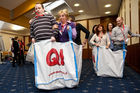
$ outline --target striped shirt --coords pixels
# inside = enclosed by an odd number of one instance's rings
[[[36,42],[43,40],[49,39],[53,36],[55,36],[56,32],[56,31],[52,29],[53,25],[56,24],[56,21],[52,15],[48,14],[47,14],[43,16],[39,16],[38,18],[34,19],[35,20],[31,23],[30,28],[30,36],[31,38],[35,38]]]

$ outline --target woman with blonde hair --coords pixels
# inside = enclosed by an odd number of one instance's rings
[[[74,23],[69,21],[69,14],[67,10],[68,9],[62,9],[64,10],[60,10],[58,13],[60,23],[59,21],[58,26],[59,31],[58,36],[58,40],[57,41],[61,42],[65,42],[69,41],[68,31],[70,26],[71,26],[72,30],[72,39],[74,40],[75,39],[77,34],[75,24]]]

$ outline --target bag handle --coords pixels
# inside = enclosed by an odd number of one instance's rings
[[[69,37],[69,41],[73,41],[72,38],[72,29],[70,25],[69,27],[68,33]]]

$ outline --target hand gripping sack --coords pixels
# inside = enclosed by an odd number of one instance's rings
[[[35,52],[34,59],[35,77],[35,83],[37,88],[41,89],[50,90],[62,88],[66,87],[71,88],[78,85],[80,78],[81,71],[82,65],[82,47],[81,45],[77,45],[73,42],[71,41],[64,43],[52,42],[49,40],[45,40],[40,42],[35,43]],[[70,38],[72,36],[71,32],[71,28],[70,26],[69,34]],[[70,40],[72,40],[71,38]]]
[[[94,67],[93,67],[97,75],[97,76],[110,77],[117,77],[122,78],[123,76],[124,63],[125,59],[125,54],[126,50],[123,50],[113,51],[109,49],[107,49],[104,47],[93,47],[92,54],[92,56]]]

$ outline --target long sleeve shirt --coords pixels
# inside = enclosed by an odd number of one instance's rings
[[[125,25],[124,24],[124,28],[121,28],[117,26],[118,27],[113,28],[112,33],[111,39],[114,43],[115,44],[122,44],[123,41],[119,41],[122,39],[127,40],[128,36],[128,34],[133,37],[140,37],[140,35],[138,34],[134,34],[131,32],[129,27]],[[126,43],[126,42],[125,41],[125,43]]]
[[[83,26],[79,23],[77,23],[76,26],[77,36],[75,40],[73,41],[77,44],[80,45],[81,43],[81,37],[80,39],[81,35],[81,31],[85,33],[85,39],[88,39],[89,37],[90,32]]]
[[[93,36],[90,41],[91,44],[96,45],[94,44],[99,44],[101,46],[106,46],[110,44],[110,42],[108,34],[107,33],[103,35],[102,38],[98,37],[95,33]]]
[[[59,23],[58,26],[59,33],[58,34],[58,38],[60,40],[56,40],[60,42],[65,42],[69,41],[68,31],[67,27],[70,26],[71,26],[72,30],[72,38],[75,39],[77,35],[75,24],[72,22],[67,22],[67,24],[63,26],[62,23]]]
[[[53,25],[56,24],[57,24],[53,16],[49,14],[47,14],[43,16],[39,16],[37,19],[36,17],[32,23],[31,22],[30,29],[30,36],[31,38],[35,38],[36,41],[39,41],[49,39],[52,37],[50,36],[56,36],[54,35],[58,33],[52,29]]]

